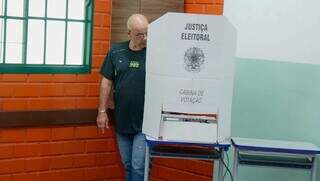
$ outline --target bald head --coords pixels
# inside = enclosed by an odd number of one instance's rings
[[[130,31],[134,29],[138,29],[145,28],[148,26],[148,21],[146,17],[144,15],[140,14],[135,14],[131,15],[128,19],[127,24],[127,29]]]
[[[140,50],[146,47],[147,36],[148,26],[148,21],[146,17],[144,15],[140,14],[134,14],[129,17],[127,22],[128,34],[130,39],[130,43],[129,46],[131,49],[132,50]]]

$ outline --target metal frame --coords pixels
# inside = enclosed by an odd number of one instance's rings
[[[149,181],[149,176],[150,172],[149,170],[149,166],[151,162],[150,158],[167,158],[182,159],[186,159],[193,160],[191,159],[198,160],[212,160],[214,165],[214,161],[219,161],[218,172],[218,181],[223,181],[223,165],[222,161],[224,158],[224,152],[229,150],[230,144],[226,143],[227,144],[205,144],[187,143],[175,142],[159,141],[155,141],[147,140],[146,147],[145,166],[144,177],[144,181]],[[152,149],[153,149],[155,145],[171,145],[169,144],[173,144],[177,145],[177,149],[179,149],[178,145],[184,146],[193,145],[210,147],[211,148],[219,153],[219,157],[215,157],[211,155],[195,156],[191,154],[177,155],[179,154],[173,154],[166,152],[161,152],[164,154],[158,154],[156,155],[152,154]],[[214,175],[213,173],[213,177],[212,180],[214,180]],[[213,172],[214,173],[214,169]]]
[[[274,148],[267,147],[265,148],[260,145],[259,145],[255,147],[242,145],[241,146],[237,145],[232,139],[232,143],[234,147],[233,175],[234,181],[238,181],[238,169],[239,165],[251,166],[264,167],[274,167],[279,168],[296,169],[300,169],[309,170],[311,175],[310,180],[311,181],[316,181],[316,177],[317,163],[316,158],[317,154],[320,154],[320,149],[318,150],[305,150],[305,153],[303,153],[304,149],[302,148],[297,148],[298,151],[292,150],[288,150],[281,148],[274,147]],[[245,154],[252,155],[259,154],[269,156],[277,156],[278,160],[266,161],[264,162],[262,161],[258,163],[260,164],[240,163],[240,154]],[[305,157],[310,158],[311,166],[309,164],[301,165],[301,167],[297,167],[294,163],[291,164],[287,162],[283,165],[282,158],[289,158],[287,157],[298,158]],[[250,158],[249,161],[251,161]]]

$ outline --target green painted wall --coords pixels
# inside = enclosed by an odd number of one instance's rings
[[[237,59],[236,64],[232,117],[232,137],[239,137],[288,140],[295,141],[308,141],[320,146],[320,65],[294,63],[247,59]],[[301,170],[293,170],[270,168],[239,166],[239,181],[304,181],[309,180],[309,172]],[[320,162],[318,157],[318,177],[320,181]],[[233,150],[229,150],[230,160],[232,160]],[[230,167],[232,170],[232,163]]]

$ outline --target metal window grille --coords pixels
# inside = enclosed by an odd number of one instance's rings
[[[90,72],[91,62],[92,38],[93,28],[93,4],[94,0],[0,0],[0,73],[86,73]]]

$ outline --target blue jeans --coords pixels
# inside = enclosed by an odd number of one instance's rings
[[[125,180],[126,181],[143,181],[144,175],[145,150],[146,148],[146,139],[144,134],[140,132],[139,133],[133,134],[121,134],[117,133],[116,135],[119,149],[122,161],[124,165],[126,173]]]

